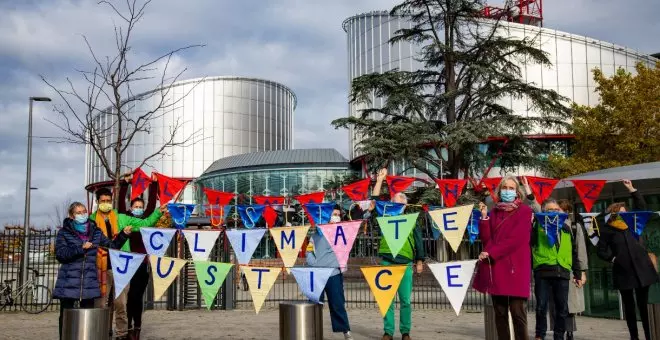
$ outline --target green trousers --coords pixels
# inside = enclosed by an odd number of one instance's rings
[[[413,286],[413,270],[412,265],[408,265],[397,292],[400,306],[400,322],[399,329],[402,334],[410,333],[412,321],[411,297]],[[384,318],[384,333],[393,336],[395,328],[395,321],[394,302],[393,300]],[[391,263],[383,260],[380,264],[384,265],[390,265]]]

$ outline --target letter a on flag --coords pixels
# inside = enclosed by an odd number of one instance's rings
[[[347,268],[347,262],[353,245],[360,227],[363,221],[358,219],[357,221],[343,222],[334,224],[320,225],[318,227],[322,232],[323,235],[327,240],[336,257],[341,269],[344,270]]]
[[[305,267],[295,267],[291,268],[291,272],[294,276],[302,292],[307,298],[316,303],[320,303],[319,299],[331,274],[335,268]]]
[[[263,305],[264,302],[272,287],[280,274],[281,268],[277,267],[256,267],[242,266],[243,273],[245,274],[256,312],[258,314]]]
[[[393,257],[396,257],[403,246],[407,241],[408,237],[415,226],[417,218],[419,213],[415,213],[413,214],[408,214],[396,216],[381,217],[377,217],[378,224],[384,239],[389,247],[390,250]]]
[[[216,241],[220,234],[220,230],[182,230],[187,242],[193,261],[208,261],[209,256],[211,251],[214,246]]]
[[[391,304],[401,282],[406,270],[413,270],[409,265],[399,265],[397,266],[382,266],[362,267],[360,268],[368,283],[379,307],[382,316],[384,317]]]
[[[296,227],[282,227],[270,229],[270,232],[282,259],[284,265],[288,273],[290,268],[294,266],[298,254],[308,232],[309,226],[300,226]]]
[[[265,234],[266,229],[240,229],[226,230],[226,234],[240,265],[247,265],[249,262],[254,252]]]
[[[462,241],[473,210],[473,205],[466,205],[457,207],[431,211],[429,213],[432,219],[442,233],[444,238],[449,242],[454,252],[457,252]]]
[[[186,260],[174,258],[166,257],[149,256],[149,260],[151,265],[154,290],[154,300],[160,299],[180,272],[183,267],[187,262]]]
[[[156,228],[142,227],[140,231],[147,254],[155,256],[164,256],[177,229],[163,228]]]
[[[469,261],[449,262],[428,264],[429,267],[445,293],[457,316],[459,315],[467,291],[470,285],[471,280],[473,276],[474,270],[477,260],[471,260]]]
[[[211,309],[214,300],[220,287],[221,287],[228,273],[233,265],[228,263],[211,262],[199,261],[195,261],[194,264],[197,278],[207,309]]]
[[[147,254],[129,253],[113,249],[109,249],[109,253],[112,269],[114,285],[115,285],[115,300],[121,294],[125,287],[129,284],[131,279],[144,259]]]
[[[600,233],[600,229],[597,222],[596,217],[601,213],[579,213],[583,219],[583,223],[586,230],[589,238],[591,242],[594,246],[597,246],[599,239]]]

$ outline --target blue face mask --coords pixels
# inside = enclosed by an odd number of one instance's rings
[[[516,198],[516,191],[514,190],[508,189],[505,189],[501,190],[499,195],[501,200],[508,203],[513,202]]]
[[[134,216],[139,217],[143,215],[144,213],[144,209],[142,208],[134,208],[136,209],[132,209],[131,211]]]
[[[76,231],[81,232],[85,232],[87,228],[88,214],[79,214],[74,216],[74,219],[75,223],[73,223],[73,226]]]

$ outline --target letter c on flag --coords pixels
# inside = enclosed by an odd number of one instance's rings
[[[383,291],[391,289],[392,285],[382,286],[380,283],[380,276],[384,274],[386,274],[390,276],[392,276],[392,272],[388,269],[384,269],[380,271],[379,271],[375,277],[375,284],[378,289]]]
[[[154,236],[157,235],[158,235],[162,237],[165,235],[160,231],[156,231],[152,233],[150,237],[150,244],[153,250],[159,250],[163,248],[163,244],[162,243],[159,245],[154,244]]]

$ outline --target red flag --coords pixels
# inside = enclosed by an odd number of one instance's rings
[[[229,209],[224,206],[227,206],[235,196],[236,194],[207,188],[203,188],[204,193],[206,194],[209,205],[205,212],[211,219],[211,224],[214,226],[219,226],[223,223],[224,213],[224,209]]]
[[[159,200],[161,205],[165,205],[177,195],[180,191],[184,189],[186,182],[178,180],[156,173],[155,172],[159,186]]]
[[[557,184],[560,180],[556,179],[536,177],[530,176],[526,176],[528,183],[532,190],[538,203],[541,204],[549,197]]]
[[[502,178],[500,177],[495,177],[493,178],[483,178],[481,179],[481,183],[485,185],[489,191],[492,198],[494,202],[497,202],[497,195],[496,197],[497,188],[502,180]]]
[[[590,212],[594,204],[598,198],[607,180],[571,180],[575,186],[576,190],[582,201],[585,207],[586,212]]]
[[[280,196],[266,196],[254,195],[252,198],[255,200],[256,204],[262,205],[266,205],[263,215],[264,218],[268,227],[271,228],[274,226],[277,216],[277,212],[273,209],[272,205],[283,205],[285,201],[285,198]]]
[[[386,176],[386,180],[391,196],[395,195],[396,193],[404,191],[413,184],[413,182],[417,179],[413,177],[399,176]]]
[[[441,193],[444,199],[445,207],[454,207],[456,204],[458,198],[461,194],[464,188],[468,181],[464,179],[436,179],[435,181],[438,185]]]
[[[368,188],[370,183],[370,179],[364,179],[359,181],[346,185],[341,188],[344,193],[353,201],[360,201],[367,200],[369,197]]]
[[[296,196],[294,198],[301,204],[307,218],[310,222],[313,226],[314,225],[314,221],[313,220],[309,214],[305,206],[305,204],[312,203],[322,203],[325,196],[325,192],[315,192],[317,193],[313,193]]]
[[[151,178],[144,173],[140,168],[137,168],[133,174],[131,185],[131,201],[139,196],[148,188],[151,183]]]

